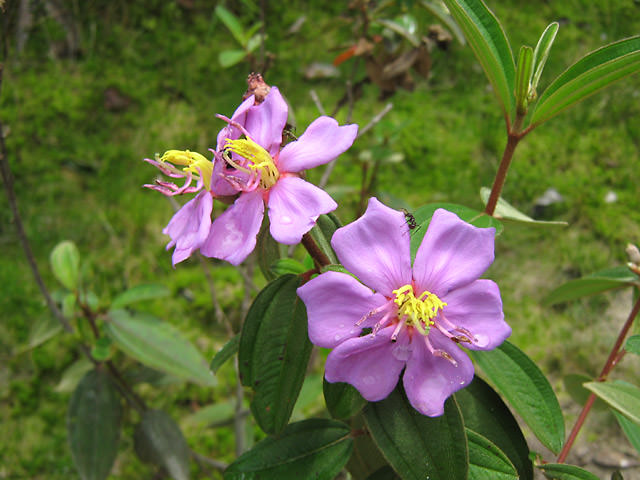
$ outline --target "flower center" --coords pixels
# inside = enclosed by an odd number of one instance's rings
[[[434,320],[447,304],[439,299],[436,295],[426,291],[422,292],[418,297],[415,296],[411,285],[407,284],[391,292],[396,295],[394,301],[398,308],[397,315],[400,320],[405,322],[406,325],[413,327],[424,336],[428,335],[431,326],[435,324]]]
[[[174,169],[176,173],[181,172],[172,165],[177,165],[184,166],[183,172],[195,174],[195,178],[201,178],[207,190],[209,190],[213,168],[213,162],[197,152],[174,150],[167,150],[158,161],[168,164],[170,170]]]
[[[224,147],[225,151],[233,152],[247,161],[244,166],[237,163],[232,160],[230,155],[225,155],[225,160],[236,169],[250,174],[258,179],[260,186],[264,189],[269,189],[278,181],[280,174],[271,155],[261,146],[252,140],[248,139],[239,139],[235,140],[227,139]]]

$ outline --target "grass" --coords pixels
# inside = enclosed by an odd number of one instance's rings
[[[231,114],[245,88],[246,64],[223,70],[217,63],[218,51],[235,45],[207,2],[195,2],[195,10],[181,9],[176,2],[110,2],[102,6],[81,2],[75,12],[82,20],[84,56],[77,60],[47,58],[48,41],[61,36],[56,22],[38,22],[21,57],[11,50],[4,75],[0,115],[8,133],[6,140],[22,217],[46,283],[55,291],[57,285],[48,267],[48,253],[62,239],[74,240],[81,252],[86,282],[104,304],[123,288],[147,282],[165,283],[172,291],[171,301],[145,303],[145,308],[180,327],[209,359],[224,342],[224,334],[213,312],[204,273],[193,259],[172,269],[161,230],[172,214],[172,206],[158,194],[139,187],[153,179],[156,172],[139,160],[170,148],[187,148],[203,152],[214,143],[220,124],[214,113]],[[530,214],[536,197],[552,186],[566,199],[544,212],[544,218],[569,221],[570,228],[526,229],[508,226],[497,243],[497,261],[488,274],[501,285],[507,318],[514,329],[512,340],[535,359],[555,380],[570,372],[596,374],[624,314],[628,298],[618,295],[600,296],[550,308],[539,303],[548,291],[568,279],[625,262],[624,246],[640,238],[637,177],[640,139],[637,77],[629,78],[538,128],[520,144],[503,195],[517,207]],[[404,155],[404,163],[383,165],[377,180],[377,196],[415,208],[428,202],[447,201],[480,208],[479,188],[491,184],[504,144],[503,122],[496,102],[470,50],[454,43],[448,52],[434,51],[432,77],[411,92],[400,91],[392,98],[393,110],[340,160],[331,180],[343,222],[351,221],[355,211],[360,174],[358,154],[381,146]],[[64,415],[69,396],[54,391],[63,371],[77,359],[72,340],[59,335],[34,351],[14,353],[27,342],[32,324],[47,313],[16,238],[5,196],[0,196],[0,281],[3,286],[0,305],[5,321],[0,324],[0,437],[5,438],[4,457],[11,461],[0,468],[0,478],[66,478],[74,471],[66,442]],[[350,34],[346,3],[326,7],[314,2],[296,2],[290,6],[270,4],[267,19],[267,48],[277,56],[266,81],[278,85],[291,104],[299,133],[318,115],[308,91],[313,87],[328,109],[342,94],[351,65],[345,64],[338,79],[304,80],[301,72],[309,61],[330,61],[337,54],[328,48],[348,45]],[[547,23],[559,19],[561,26],[541,86],[581,56],[607,42],[636,33],[640,26],[637,4],[631,1],[588,2],[576,0],[541,4],[496,1],[491,5],[511,36],[514,49],[522,43],[534,44]],[[233,370],[225,366],[213,391],[180,384],[158,390],[144,385],[142,392],[155,408],[167,408],[177,421],[196,408],[230,397]],[[227,461],[233,459],[230,429],[189,431],[189,442],[196,450]],[[238,274],[231,267],[215,262],[215,282],[228,315],[237,315],[242,289]],[[151,473],[131,455],[131,432],[123,432],[121,452],[113,476],[119,478],[143,478]],[[366,85],[352,115],[362,126],[383,107],[376,86]],[[104,110],[103,91],[113,86],[130,98],[130,107],[118,112]],[[303,13],[309,18],[298,35],[286,34],[286,29]],[[247,0],[242,17],[247,24],[257,19],[257,12]],[[617,193],[618,201],[610,204],[603,199],[609,190]],[[308,178],[318,182],[321,171],[313,171]],[[344,108],[337,117],[343,123],[347,112]]]

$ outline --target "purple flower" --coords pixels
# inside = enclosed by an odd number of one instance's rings
[[[167,196],[172,196],[199,192],[197,196],[185,204],[176,212],[163,232],[171,238],[165,249],[175,247],[172,259],[173,266],[189,257],[195,250],[199,249],[209,236],[212,224],[211,216],[213,205],[213,197],[226,197],[236,195],[239,191],[224,178],[225,170],[225,163],[216,159],[212,161],[197,152],[174,150],[169,150],[157,160],[143,159],[147,162],[155,166],[163,173],[172,178],[185,178],[184,186],[179,186],[172,182],[157,180],[155,184],[149,184],[144,186],[160,192]],[[244,124],[254,103],[254,97],[250,96],[234,112],[232,119],[236,124]],[[221,130],[218,136],[223,142],[227,136],[237,139],[241,134],[238,129],[229,125]],[[198,183],[192,187],[194,175]]]
[[[451,394],[469,384],[474,374],[473,364],[460,346],[473,350],[490,350],[501,344],[512,333],[504,318],[498,286],[492,280],[478,279],[494,260],[494,229],[475,227],[461,220],[453,213],[440,209],[435,212],[411,266],[410,233],[404,213],[388,208],[372,197],[364,216],[334,233],[332,245],[341,263],[363,283],[344,273],[326,272],[299,288],[297,292],[307,306],[310,339],[317,346],[333,349],[326,360],[325,376],[328,382],[350,382],[368,401],[379,401],[388,396],[395,387],[402,371],[404,388],[411,404],[424,415],[437,416],[443,414],[444,402]]]
[[[282,134],[286,124],[288,113],[287,105],[276,87],[272,87],[262,104],[247,107],[237,116],[240,120],[222,118],[230,124],[218,135],[218,149],[215,154],[216,160],[227,164],[218,175],[241,193],[233,205],[214,221],[209,236],[201,247],[201,252],[207,256],[223,259],[233,264],[239,264],[253,251],[261,225],[266,203],[270,222],[270,232],[276,241],[286,244],[296,244],[313,226],[319,215],[332,211],[338,206],[327,193],[304,180],[300,176],[302,171],[331,161],[351,146],[357,134],[357,125],[339,126],[335,119],[323,116],[315,120],[299,139],[282,147]]]
[[[188,202],[177,211],[162,232],[171,237],[171,241],[166,246],[167,251],[175,245],[175,249],[172,256],[173,266],[189,257],[193,252],[199,248],[209,235],[211,224],[211,215],[213,203],[213,199],[211,195],[208,191],[201,191],[197,196]]]

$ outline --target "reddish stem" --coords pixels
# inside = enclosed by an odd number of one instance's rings
[[[311,233],[305,233],[302,238],[302,244],[311,256],[318,264],[321,267],[331,264],[330,259],[324,254],[310,234]]]
[[[613,367],[617,364],[624,354],[622,346],[627,335],[636,317],[640,311],[640,296],[634,306],[620,332],[616,341],[600,374],[596,381],[601,382],[605,381]],[[566,459],[573,444],[596,398],[595,394],[591,392],[564,446],[557,459],[557,463],[563,463]]]
[[[523,131],[519,131],[522,125],[524,119],[524,115],[517,115],[514,122],[513,126],[509,128],[509,124],[507,120],[508,138],[498,170],[495,177],[488,202],[485,209],[485,213],[489,215],[493,215],[506,179],[507,174],[516,148],[519,142],[532,128],[528,128]]]

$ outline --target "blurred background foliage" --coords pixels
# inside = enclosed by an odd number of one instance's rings
[[[208,151],[222,125],[214,113],[230,115],[239,103],[251,68],[262,68],[267,83],[277,85],[289,101],[298,136],[319,113],[309,93],[313,89],[328,112],[345,96],[345,82],[360,83],[350,120],[363,126],[390,101],[394,108],[340,159],[328,185],[344,224],[352,220],[359,207],[363,166],[373,158],[401,160],[380,163],[369,191],[396,208],[414,209],[427,202],[449,201],[481,209],[479,188],[491,185],[505,142],[504,123],[493,95],[470,49],[453,40],[446,49],[432,48],[428,79],[412,73],[414,89],[385,93],[368,80],[364,64],[353,57],[334,68],[330,62],[354,45],[361,34],[355,2],[293,1],[289,2],[177,0],[8,1],[1,14],[6,53],[0,109],[21,215],[45,280],[53,291],[56,284],[47,263],[50,250],[66,238],[79,245],[85,281],[104,303],[122,289],[149,281],[166,285],[172,293],[169,299],[149,301],[144,308],[181,328],[209,359],[225,343],[226,335],[212,304],[205,274],[196,258],[172,268],[163,230],[174,209],[164,197],[141,187],[157,175],[142,159],[172,148]],[[551,308],[540,306],[545,294],[563,281],[623,262],[626,242],[640,243],[638,167],[640,159],[640,91],[637,77],[630,77],[537,129],[519,146],[503,195],[510,203],[538,219],[568,221],[569,228],[526,229],[508,224],[497,244],[497,260],[489,273],[501,286],[507,319],[514,329],[512,341],[538,361],[562,393],[562,376],[569,373],[596,374],[631,303],[627,296],[600,296]],[[59,387],[62,374],[78,357],[63,334],[34,349],[27,348],[34,323],[49,314],[29,270],[16,234],[5,195],[0,196],[0,370],[0,436],[3,440],[0,478],[65,478],[75,474],[66,442],[65,411],[70,393]],[[522,2],[510,0],[489,3],[504,25],[515,49],[522,44],[533,45],[549,21],[559,21],[560,27],[541,87],[588,51],[640,31],[640,3],[632,0],[579,0]],[[232,396],[234,372],[230,364],[220,369],[215,389],[176,384],[160,388],[144,384],[140,390],[154,408],[167,408],[181,424],[192,448],[227,462],[233,459],[232,430],[205,428],[187,417],[207,404],[224,404]],[[215,10],[221,4],[246,28],[263,21],[264,44],[233,66],[222,68],[219,53],[239,46]],[[232,267],[213,260],[213,280],[226,316],[237,318],[244,294],[242,276]],[[125,433],[112,478],[150,478],[147,468],[131,456],[131,435]],[[417,1],[403,0],[391,5],[393,14],[412,16],[421,32],[437,21]],[[548,205],[540,199],[550,188],[561,195]],[[335,114],[342,124],[350,114],[347,104]],[[312,182],[319,182],[322,170],[307,173]],[[29,8],[30,20],[20,16],[20,8]],[[309,405],[322,406],[312,392]],[[255,272],[254,283],[264,285],[262,277]]]

